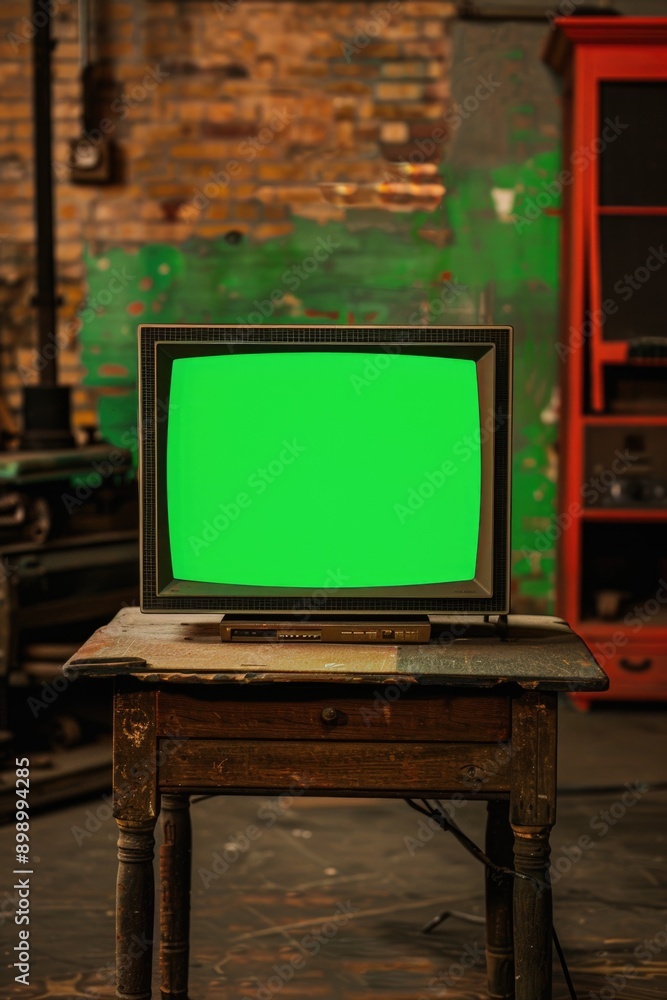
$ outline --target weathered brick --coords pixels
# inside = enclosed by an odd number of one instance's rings
[[[230,120],[219,122],[203,122],[201,132],[204,137],[211,138],[241,138],[250,136],[254,136],[257,132],[257,123],[238,119],[230,119]]]
[[[215,163],[239,156],[238,144],[231,142],[218,142],[209,141],[197,143],[191,142],[179,144],[172,147],[170,154],[173,159],[200,160],[204,159]]]
[[[237,117],[237,109],[234,102],[230,100],[209,100],[207,104],[207,118],[209,122],[220,123],[229,121]]]
[[[69,242],[63,241],[58,241],[56,245],[56,260],[65,262],[78,260],[82,257],[84,250],[84,245],[82,240],[74,240]]]
[[[438,18],[443,19],[452,18],[457,16],[457,8],[456,4],[445,0],[410,0],[410,3],[406,5],[405,10],[406,15],[417,18]]]
[[[407,102],[401,103],[380,103],[376,105],[375,112],[378,118],[409,121],[423,119],[432,119],[440,117],[443,109],[439,103],[415,103]]]
[[[334,75],[349,78],[375,78],[379,76],[381,71],[379,66],[366,62],[354,62],[348,63],[340,62],[338,63],[334,62],[330,68]]]
[[[27,120],[31,119],[31,104],[27,101],[12,101],[3,103],[1,117],[6,120]]]
[[[228,202],[217,200],[212,202],[205,208],[205,214],[207,219],[218,220],[222,220],[228,218],[230,210]]]
[[[298,179],[294,177],[300,172],[300,167],[298,163],[292,162],[286,163],[280,162],[260,163],[257,168],[257,176],[260,181],[281,181]]]
[[[323,196],[318,185],[275,185],[270,187],[264,187],[257,190],[256,196],[259,201],[269,203],[276,201],[285,204],[293,204],[307,202],[320,202]]]
[[[422,97],[423,91],[423,87],[421,83],[417,83],[401,81],[402,82],[385,82],[377,84],[375,90],[377,100],[402,101],[418,101]]]
[[[411,0],[385,16],[383,5],[367,0],[314,0],[308,7],[278,0],[252,0],[226,12],[200,0],[185,5],[169,0],[150,0],[142,25],[133,0],[108,0],[109,26],[98,47],[102,58],[115,60],[114,76],[127,102],[112,112],[108,107],[119,95],[115,90],[103,95],[114,134],[127,164],[123,183],[107,187],[71,186],[66,165],[58,176],[56,239],[59,281],[68,288],[61,314],[70,323],[82,298],[85,277],[84,240],[96,248],[139,247],[152,241],[178,244],[194,236],[218,240],[234,228],[254,240],[276,240],[292,232],[291,215],[320,221],[343,220],[349,207],[324,199],[320,182],[357,184],[360,199],[378,210],[417,210],[430,206],[433,193],[406,199],[403,188],[371,193],[385,176],[417,186],[434,175],[402,175],[406,155],[428,144],[448,105],[449,18],[454,6],[443,0]],[[0,183],[0,196],[7,199],[6,215],[25,260],[14,265],[28,274],[32,259],[32,131],[30,89],[30,44],[10,46],[0,24],[0,85],[5,101],[0,108],[0,160],[16,151],[26,167],[26,177]],[[54,156],[64,166],[70,140],[80,127],[81,99],[75,18],[62,17],[54,28],[60,42],[54,52]],[[62,358],[64,377],[76,384],[81,375],[76,338]],[[75,397],[75,420],[93,420],[97,393],[85,392]],[[165,80],[151,92],[143,85],[147,71],[157,65],[165,70]],[[15,315],[24,315],[26,344],[32,335],[32,314],[26,295]],[[29,0],[3,0],[0,16],[16,9],[24,17]],[[429,163],[419,162],[419,169],[436,168],[444,138]],[[280,129],[270,129],[277,111],[290,118]],[[16,363],[11,352],[5,369]]]
[[[370,85],[354,80],[348,80],[346,81],[340,81],[326,86],[326,92],[339,96],[352,96],[356,97],[370,95],[372,92]]]
[[[384,60],[385,59],[398,59],[403,53],[400,45],[395,42],[376,41],[371,42],[362,49],[363,54],[363,58]]]
[[[423,61],[405,60],[386,62],[381,67],[382,76],[392,78],[422,78],[425,74],[425,64]]]
[[[261,213],[259,205],[251,201],[246,201],[244,202],[237,202],[234,207],[233,212],[235,218],[240,220],[253,221],[259,218]]]
[[[449,51],[449,42],[445,37],[437,39],[406,41],[402,47],[402,54],[408,58],[416,58],[431,59],[447,55]]]
[[[380,138],[382,143],[403,143],[409,138],[409,126],[404,122],[387,122],[382,124],[380,131]]]

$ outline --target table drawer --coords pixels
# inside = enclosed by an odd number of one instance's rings
[[[394,796],[459,792],[480,795],[509,791],[511,756],[507,747],[499,748],[496,744],[468,743],[439,744],[435,743],[353,742],[330,744],[321,741],[249,740],[162,740],[160,747],[159,787],[163,791],[204,791],[211,789],[242,792],[273,791],[287,788],[308,793],[388,793]]]
[[[491,693],[449,693],[443,688],[413,688],[403,691],[396,685],[355,687],[351,689],[322,685],[315,687],[291,684],[281,691],[281,684],[255,689],[218,686],[215,691],[163,690],[158,691],[158,733],[163,736],[194,738],[295,740],[370,741],[385,739],[396,741],[435,741],[500,742],[508,740],[510,733],[510,708],[508,696]]]

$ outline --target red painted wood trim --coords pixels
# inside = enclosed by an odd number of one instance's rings
[[[568,17],[555,19],[543,52],[543,60],[558,73],[564,74],[571,59],[575,47],[614,45],[659,45],[667,43],[667,17]]]

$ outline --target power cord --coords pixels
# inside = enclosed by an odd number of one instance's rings
[[[513,869],[496,864],[460,829],[454,821],[445,816],[440,800],[434,800],[435,806],[428,800],[421,799],[421,806],[411,798],[405,798],[406,803],[412,808],[436,822],[444,832],[451,832],[455,838],[474,858],[499,875],[506,875],[534,883],[540,890],[544,887],[536,878],[518,872]],[[567,985],[571,1000],[577,1000],[577,996],[559,939],[555,930],[552,925],[552,934],[555,947]],[[425,933],[429,932],[450,915],[452,911],[445,911],[422,928]]]

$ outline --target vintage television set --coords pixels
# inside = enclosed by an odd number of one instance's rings
[[[432,616],[503,615],[509,610],[509,569],[512,328],[160,326],[139,327],[142,538],[142,611],[154,613],[220,613],[222,639],[375,642],[425,641]]]

